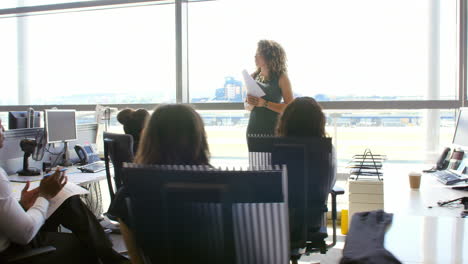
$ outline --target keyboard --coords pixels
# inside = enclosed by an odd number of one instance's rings
[[[92,173],[100,172],[101,171],[105,170],[105,162],[103,161],[98,161],[96,162],[95,162],[78,167],[77,168],[83,172]],[[109,166],[112,167],[112,166],[113,165]]]
[[[437,180],[446,185],[452,185],[462,181],[468,181],[468,178],[462,178],[457,174],[447,170],[443,170],[439,171],[435,171],[434,173],[432,173],[437,179]]]

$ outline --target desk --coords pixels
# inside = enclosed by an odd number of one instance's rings
[[[78,170],[76,166],[70,166],[65,174],[68,178],[68,181],[74,183],[78,185],[85,186],[89,184],[101,181],[106,179],[106,175],[105,170],[100,172],[94,173],[83,173],[79,170]],[[16,199],[20,200],[21,191],[24,187],[25,183],[19,182],[10,182],[13,190],[13,195]],[[31,185],[30,190],[39,186],[40,181],[34,181],[30,183]]]
[[[416,216],[394,215],[393,221],[385,236],[385,248],[394,254],[398,259],[404,263],[468,263],[468,219],[448,217],[420,216]]]
[[[455,190],[441,183],[431,174],[422,174],[420,189],[411,189],[409,185],[408,172],[413,171],[420,171],[431,166],[397,165],[390,164],[385,166],[384,175],[384,208],[387,213],[394,213],[393,222],[385,236],[385,248],[391,252],[404,263],[468,263],[468,219],[459,218],[464,205],[458,204],[454,207],[438,207],[437,202],[468,196],[468,192]]]
[[[421,180],[421,184],[420,188],[414,190],[409,187],[408,173],[413,170],[416,171],[422,171],[423,168],[427,168],[430,166],[424,166],[416,167],[413,165],[392,165],[385,166],[384,175],[384,209],[386,212],[401,215],[426,216],[439,216],[460,217],[460,214],[463,209],[463,205],[459,204],[456,208],[450,207],[439,207],[437,204],[438,201],[444,201],[459,198],[464,196],[468,196],[468,192],[464,191],[454,190],[448,186],[441,183],[431,174],[423,174]]]
[[[87,188],[90,192],[90,195],[84,201],[92,212],[98,217],[102,214],[103,209],[101,193],[100,188],[99,181],[106,180],[106,174],[105,170],[95,173],[83,173],[77,169],[77,166],[70,166],[66,172],[67,178],[68,176],[68,181]],[[21,195],[21,191],[24,187],[25,183],[17,182],[11,182],[12,189],[14,198],[19,200]],[[30,190],[39,186],[40,181],[35,181],[30,183]]]

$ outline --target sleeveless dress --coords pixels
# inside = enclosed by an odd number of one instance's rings
[[[273,135],[276,127],[277,121],[279,114],[267,108],[263,107],[256,107],[251,111],[247,130],[247,134],[266,134]],[[270,102],[276,103],[280,103],[282,98],[282,92],[279,86],[279,78],[275,78],[264,83],[257,79],[257,83],[266,94],[262,98]]]

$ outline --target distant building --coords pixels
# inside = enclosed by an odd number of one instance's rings
[[[315,100],[318,101],[330,101],[330,99],[327,95],[323,94],[316,94],[314,97]]]
[[[234,77],[228,76],[229,77],[225,77],[225,82],[223,87],[222,88],[218,88],[216,89],[214,101],[219,101],[238,102],[242,102],[244,93],[243,88],[242,90],[243,85],[241,81],[235,79]]]

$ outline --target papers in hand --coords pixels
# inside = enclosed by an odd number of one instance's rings
[[[49,201],[49,207],[47,213],[46,218],[49,218],[58,208],[65,200],[72,196],[77,195],[88,194],[89,192],[85,189],[73,183],[69,182],[67,182],[67,183],[57,195]]]
[[[243,70],[242,72],[243,76],[246,86],[247,90],[247,94],[253,96],[257,97],[261,97],[265,95],[265,93],[260,87],[257,83],[250,75],[246,70]]]

